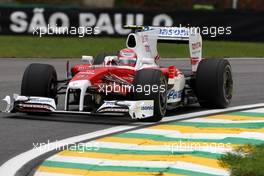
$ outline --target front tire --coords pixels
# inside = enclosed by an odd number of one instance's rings
[[[135,88],[139,86],[143,88],[145,87],[143,86],[147,86],[151,87],[156,86],[158,87],[158,91],[152,91],[152,90],[148,93],[144,91],[138,92],[135,91],[133,96],[135,100],[154,100],[154,116],[147,118],[139,119],[139,121],[148,122],[155,122],[159,121],[164,117],[166,113],[167,103],[167,80],[163,73],[159,70],[155,69],[143,69],[138,71],[137,71],[135,76],[134,83]]]
[[[53,98],[56,102],[57,96],[57,74],[54,67],[50,65],[46,64],[41,64],[33,63],[35,64],[30,64],[26,69],[23,76],[21,88],[21,95],[28,96],[33,96],[44,97]]]
[[[199,103],[202,107],[211,108],[225,108],[231,103],[233,91],[233,86],[232,71],[231,66],[228,60],[224,59],[203,59],[199,64],[196,74],[196,92]]]

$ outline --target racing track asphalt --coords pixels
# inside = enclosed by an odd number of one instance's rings
[[[64,115],[40,116],[32,116],[21,114],[8,114],[0,113],[0,166],[9,159],[21,153],[33,148],[33,143],[46,143],[82,134],[104,129],[118,125],[130,124],[134,122],[128,118],[120,117],[92,117],[82,116]],[[232,67],[235,87],[233,101],[231,106],[243,105],[264,102],[264,59],[255,59],[234,59],[230,60]],[[62,59],[47,59],[43,60],[37,59],[4,59],[0,59],[0,98],[4,98],[5,95],[20,92],[20,86],[23,73],[25,68],[28,64],[37,62],[44,63],[48,63],[54,65],[57,70],[59,77],[63,78],[65,74],[65,64],[66,60]],[[162,66],[175,65],[178,69],[189,68],[189,60],[167,60],[163,59],[161,63]],[[198,105],[179,109],[169,113],[172,115],[182,114],[202,110]],[[69,63],[80,63],[79,60],[74,59]]]

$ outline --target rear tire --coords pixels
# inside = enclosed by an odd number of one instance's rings
[[[155,69],[144,69],[137,71],[135,76],[134,83],[134,87],[141,86],[143,87],[147,85],[150,85],[150,87],[153,87],[153,85],[157,85],[159,87],[158,91],[150,91],[148,96],[145,91],[139,92],[134,91],[133,96],[135,100],[154,100],[154,116],[147,118],[139,119],[139,121],[148,122],[155,122],[159,121],[164,117],[166,113],[167,103],[167,80],[163,73],[159,70]]]
[[[199,103],[202,107],[211,108],[226,108],[231,102],[233,90],[233,83],[231,66],[228,60],[224,59],[203,59],[199,64],[196,74],[196,92]]]
[[[44,97],[53,98],[56,102],[57,96],[57,74],[54,67],[50,65],[46,64],[41,64],[33,63],[35,64],[30,64],[26,69],[23,76],[21,88],[21,95],[28,96],[33,96]]]

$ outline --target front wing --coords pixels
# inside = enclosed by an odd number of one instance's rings
[[[14,94],[13,97],[7,95],[0,103],[0,112],[13,113],[17,112],[30,113],[41,113],[68,114],[103,115],[120,115],[129,114],[132,119],[141,119],[151,117],[154,115],[154,100],[125,101],[120,101],[116,100],[112,101],[105,101],[102,106],[97,109],[96,112],[76,111],[71,111],[57,110],[55,100],[51,98],[41,97],[19,96],[21,95]]]

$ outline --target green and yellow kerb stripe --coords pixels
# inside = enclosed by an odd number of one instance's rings
[[[35,176],[107,176],[155,176],[159,175],[166,176],[222,176],[229,175],[228,171],[220,166],[218,162],[218,158],[225,153],[232,150],[235,147],[246,144],[260,144],[264,143],[264,108],[235,112],[221,114],[168,123],[122,133],[100,138],[95,141],[89,142],[84,146],[69,150],[62,151],[44,161],[37,169]],[[94,145],[95,142],[97,147],[86,147]]]

